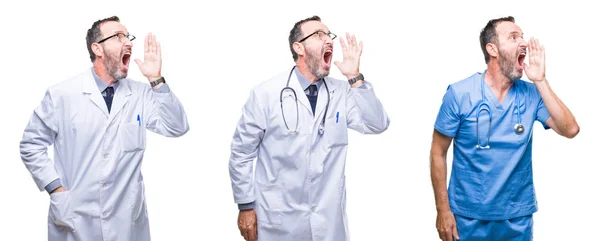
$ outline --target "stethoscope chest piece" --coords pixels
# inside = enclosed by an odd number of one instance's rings
[[[515,123],[514,129],[515,133],[520,135],[521,134],[525,133],[524,132],[524,126],[520,123],[516,124]]]

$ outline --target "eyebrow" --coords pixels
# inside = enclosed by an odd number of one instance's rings
[[[510,35],[519,34],[523,36],[525,34],[522,32],[516,31],[513,31],[509,32],[509,37]]]

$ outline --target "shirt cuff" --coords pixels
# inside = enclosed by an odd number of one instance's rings
[[[46,186],[45,188],[48,193],[50,193],[62,185],[59,178],[56,179],[47,185]]]
[[[163,84],[163,85],[157,88],[153,88],[153,91],[160,93],[166,93],[170,92],[170,89],[166,83]]]
[[[252,202],[250,203],[242,204],[238,204],[238,208],[240,211],[245,210],[254,209],[254,202]]]

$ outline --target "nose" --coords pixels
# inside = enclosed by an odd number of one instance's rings
[[[132,40],[128,37],[124,37],[125,41],[122,43],[126,46],[131,47],[133,46],[133,44]]]
[[[133,45],[132,41],[131,41],[128,39],[127,38],[124,44],[124,46],[128,47],[132,47]]]
[[[332,38],[327,35],[326,35],[325,39],[325,43],[327,44],[331,44],[332,46],[333,42]]]
[[[521,38],[521,41],[519,43],[519,47],[527,48],[529,44],[528,41],[524,40],[526,39]]]

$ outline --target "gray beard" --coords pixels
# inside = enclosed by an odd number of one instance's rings
[[[312,53],[308,52],[307,53],[307,65],[309,70],[317,79],[321,79],[327,76],[328,76],[329,72],[328,70],[321,70],[320,65],[321,60],[321,56],[317,56]]]
[[[520,79],[522,76],[522,74],[517,73],[516,69],[514,67],[514,63],[516,60],[511,58],[503,53],[504,52],[500,51],[499,60],[500,68],[502,73],[511,80],[514,81]]]
[[[118,81],[125,78],[126,76],[126,72],[125,74],[121,74],[119,70],[120,62],[120,58],[111,54],[107,54],[107,57],[104,62],[107,73],[117,81]]]

